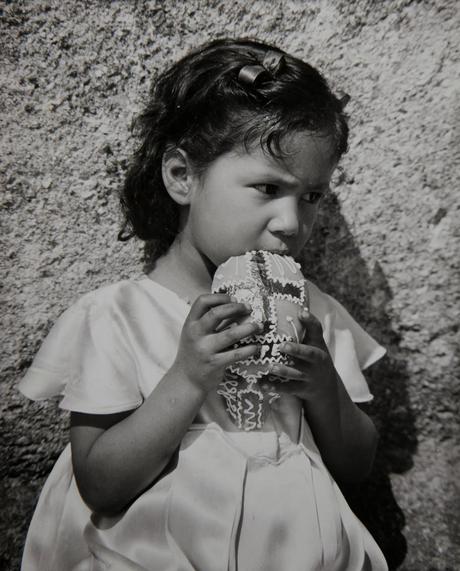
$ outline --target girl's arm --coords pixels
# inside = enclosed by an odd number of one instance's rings
[[[334,366],[324,341],[321,325],[317,319],[309,313],[305,314],[300,313],[300,318],[306,326],[307,334],[306,344],[287,343],[279,349],[295,358],[295,368],[281,365],[272,372],[293,380],[280,386],[282,391],[294,394],[303,400],[306,417],[325,464],[335,479],[339,481],[360,481],[368,475],[372,467],[378,438],[376,429],[372,421],[351,399]]]
[[[162,471],[178,446],[182,437],[192,422],[205,398],[206,392],[196,385],[181,371],[172,367],[144,403],[137,410],[124,413],[101,415],[92,415],[72,412],[70,437],[74,472],[81,496],[92,510],[97,512],[114,513],[122,509],[151,483]]]
[[[74,472],[81,495],[90,508],[97,512],[116,513],[124,508],[159,476],[169,462],[204,401],[208,392],[222,380],[224,370],[230,364],[255,354],[258,349],[258,345],[250,345],[236,349],[228,349],[241,339],[260,331],[260,324],[249,322],[215,332],[220,325],[250,312],[250,308],[241,303],[229,303],[230,298],[223,294],[201,295],[193,305],[183,328],[175,362],[143,404],[134,411],[108,415],[71,414],[71,443]]]

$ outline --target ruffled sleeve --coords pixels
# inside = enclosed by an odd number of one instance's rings
[[[337,300],[321,291],[317,286],[308,281],[308,286],[310,297],[310,310],[321,322],[323,329],[323,335],[336,368],[353,402],[367,402],[373,399],[362,371],[378,360],[385,354],[386,350],[369,335],[351,316],[348,312]]]
[[[143,399],[138,382],[137,368],[128,339],[123,330],[123,321],[110,303],[101,303],[101,295],[97,298],[90,292],[60,316],[43,343],[26,375],[19,384],[19,390],[27,397],[37,401],[62,394],[61,408],[81,412],[97,414],[105,414],[130,410],[141,404]]]

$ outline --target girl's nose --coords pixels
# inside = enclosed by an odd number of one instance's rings
[[[297,201],[294,197],[285,197],[277,201],[276,207],[276,211],[268,226],[269,231],[275,234],[280,234],[288,236],[296,235],[299,230],[299,207]]]

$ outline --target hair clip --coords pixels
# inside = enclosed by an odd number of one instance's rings
[[[238,80],[249,85],[253,85],[261,76],[268,73],[268,70],[261,65],[246,65],[241,68],[238,75]]]
[[[281,53],[273,50],[269,50],[265,55],[262,64],[265,69],[274,77],[276,77],[284,64],[285,60],[284,55]]]
[[[265,75],[274,78],[280,71],[284,63],[284,56],[282,53],[272,50],[267,51],[261,64],[243,66],[239,72],[238,76],[238,80],[249,85],[254,85],[256,81]]]

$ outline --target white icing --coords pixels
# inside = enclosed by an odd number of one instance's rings
[[[301,342],[299,340],[297,329],[295,326],[293,317],[288,315],[286,318],[287,321],[291,326],[293,330],[295,339],[297,343]]]
[[[270,348],[268,345],[262,345],[260,351],[260,358],[262,361],[265,357]]]
[[[281,256],[274,254],[276,255],[273,255],[272,259],[274,263],[277,267],[279,273],[284,277],[285,271],[283,263]]]
[[[296,274],[299,272],[300,268],[300,264],[296,263],[291,257],[285,257],[284,260],[289,269],[295,274]]]
[[[263,412],[264,394],[256,388],[256,382],[253,378],[244,389],[237,389],[238,381],[225,380],[219,385],[223,387],[216,392],[224,397],[227,405],[226,410],[232,418],[239,429],[243,429],[246,431],[263,428]]]

